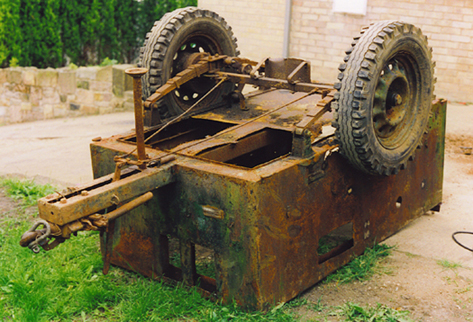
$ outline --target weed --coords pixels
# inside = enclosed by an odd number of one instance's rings
[[[36,184],[33,180],[4,179],[0,180],[0,186],[6,187],[6,193],[12,198],[16,200],[20,200],[24,207],[35,205],[38,199],[54,192],[54,187],[49,184],[43,185]]]
[[[455,290],[455,291],[457,294],[461,294],[466,293],[471,291],[471,289],[472,285],[467,285],[469,286],[459,289]]]
[[[385,244],[376,244],[371,248],[367,248],[363,255],[355,258],[349,263],[330,275],[324,280],[327,282],[335,281],[338,283],[348,283],[356,280],[360,281],[365,280],[372,276],[377,271],[379,271],[378,263],[383,259],[390,255],[392,247]]]
[[[343,306],[338,307],[337,315],[346,317],[346,321],[362,322],[366,321],[379,322],[408,322],[413,320],[408,317],[410,313],[409,311],[397,310],[385,306],[378,303],[376,307],[369,307],[365,308],[356,304],[350,302],[346,302]]]
[[[305,305],[309,303],[308,302],[307,300],[308,299],[297,297],[290,301],[291,302],[286,303],[286,307],[297,308],[295,307],[300,307]]]
[[[452,270],[462,266],[461,264],[452,262],[448,260],[444,259],[443,260],[439,260],[438,259],[437,264],[447,269],[452,269]]]
[[[408,252],[403,252],[405,255],[411,258],[421,257],[420,256],[420,255],[415,254]]]
[[[449,276],[446,276],[445,279],[447,281],[448,285],[454,284],[457,287],[459,287],[458,283],[456,278],[453,278]],[[456,272],[455,275],[457,275]]]
[[[462,300],[455,297],[453,297],[453,301],[457,304],[458,307],[462,309],[466,309],[466,305],[464,304]]]
[[[312,310],[317,312],[321,312],[325,310],[326,308],[326,306],[325,305],[321,303],[322,298],[320,297],[317,301],[317,303],[311,303],[310,308]]]

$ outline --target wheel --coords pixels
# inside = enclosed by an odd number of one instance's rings
[[[176,10],[163,16],[161,20],[156,22],[151,30],[147,35],[140,53],[140,66],[150,69],[148,73],[143,76],[143,99],[147,98],[169,79],[195,62],[196,56],[203,51],[212,55],[219,54],[234,56],[238,55],[236,39],[232,31],[223,18],[213,12],[193,7],[188,7]],[[170,116],[180,114],[189,108],[216,84],[216,80],[200,77],[187,83],[158,102],[158,109],[163,116]],[[225,82],[220,88],[207,97],[202,104],[206,106],[217,102],[225,95],[230,93],[233,89],[233,85]]]
[[[355,167],[367,173],[386,175],[396,174],[407,166],[407,162],[413,158],[416,148],[420,146],[427,127],[433,96],[434,66],[431,60],[431,50],[428,46],[426,37],[422,35],[421,30],[410,24],[393,21],[382,21],[362,29],[360,36],[355,38],[350,49],[346,51],[347,56],[339,67],[340,73],[334,87],[338,90],[333,105],[335,111],[332,125],[336,128],[336,136],[339,141],[341,154]]]

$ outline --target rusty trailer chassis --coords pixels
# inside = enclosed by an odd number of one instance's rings
[[[339,153],[339,143],[331,128],[333,100],[336,92],[331,85],[310,81],[310,63],[297,59],[263,60],[258,63],[241,58],[201,53],[190,57],[185,69],[170,79],[142,104],[139,69],[128,72],[135,78],[135,109],[136,131],[95,140],[91,146],[94,181],[40,199],[38,203],[41,221],[22,237],[21,244],[39,252],[39,246],[47,250],[52,249],[79,230],[100,230],[105,274],[111,264],[154,278],[182,281],[226,302],[234,300],[246,308],[263,309],[293,298],[376,243],[383,241],[415,218],[431,210],[439,210],[442,197],[446,102],[438,99],[432,102],[428,124],[422,143],[402,171],[391,175],[369,175],[355,168]],[[213,79],[217,87],[224,83],[235,84],[234,91],[215,105],[207,104],[204,98],[175,118],[161,119],[157,102],[189,82],[203,77]],[[196,270],[196,246],[207,248],[212,254],[215,276],[206,276]],[[180,260],[179,265],[169,259],[177,243]],[[243,94],[244,84],[256,85],[259,90]]]

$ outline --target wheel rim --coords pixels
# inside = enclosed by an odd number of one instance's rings
[[[404,54],[398,54],[388,60],[380,72],[374,95],[372,117],[373,126],[376,137],[382,146],[387,149],[395,149],[401,146],[412,134],[410,129],[415,121],[419,96],[417,95],[418,87],[419,72],[418,67],[408,55]]]
[[[187,68],[191,65],[198,62],[203,53],[208,53],[212,55],[223,53],[222,49],[214,39],[204,34],[193,34],[186,38],[186,40],[182,42],[176,51],[172,53],[173,59],[170,75],[171,78]],[[185,111],[205,95],[215,84],[215,80],[209,78],[199,77],[188,82],[175,90],[172,96],[175,101],[182,110]]]

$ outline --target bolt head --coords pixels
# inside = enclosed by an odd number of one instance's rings
[[[394,97],[394,101],[396,106],[399,105],[403,104],[402,103],[402,96],[399,94],[395,94]]]

